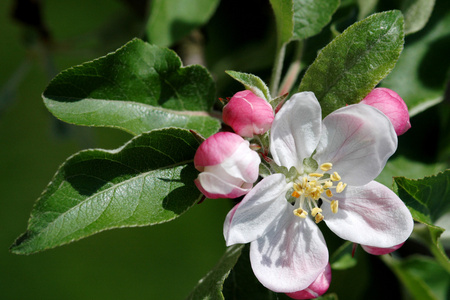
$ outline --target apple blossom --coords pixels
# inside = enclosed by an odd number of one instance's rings
[[[374,107],[378,109],[384,113],[389,119],[393,125],[397,135],[401,135],[405,133],[411,127],[408,110],[407,106],[401,97],[395,92],[387,88],[375,88],[360,102]]]
[[[297,292],[291,293],[287,293],[286,295],[293,299],[311,299],[316,298],[324,294],[328,289],[331,282],[331,267],[328,263],[325,269],[312,284],[305,289]]]
[[[244,90],[235,94],[225,106],[223,110],[223,122],[232,127],[235,132],[241,136],[251,138],[255,135],[259,135],[264,133],[269,130],[274,119],[274,113],[272,107],[266,100],[259,97],[249,90]]]
[[[277,172],[261,180],[227,216],[224,225],[224,235],[227,245],[250,243],[250,261],[255,275],[262,284],[274,292],[293,293],[305,289],[313,283],[324,270],[328,262],[328,252],[324,238],[316,223],[324,221],[329,228],[342,239],[371,247],[388,248],[404,242],[412,232],[413,222],[410,212],[396,194],[388,188],[373,180],[382,170],[387,160],[397,149],[397,136],[388,118],[377,109],[365,104],[356,104],[338,109],[322,120],[321,106],[312,92],[302,92],[294,95],[278,112],[272,125],[270,137],[270,150]]]
[[[201,172],[195,181],[196,185],[205,196],[212,199],[219,198],[233,198],[241,196],[249,192],[259,175],[259,165],[261,161],[259,155],[254,151],[249,148],[249,142],[245,140],[237,134],[229,132],[219,132],[205,140],[198,148],[194,157],[194,164],[196,169]]]

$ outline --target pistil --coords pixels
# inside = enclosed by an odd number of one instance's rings
[[[321,198],[324,192],[328,198],[333,197],[333,193],[330,189],[334,189],[337,194],[343,192],[347,185],[341,181],[341,177],[336,171],[331,174],[325,172],[332,169],[332,163],[324,163],[318,168],[324,172],[324,173],[314,172],[300,176],[293,185],[294,190],[291,195],[295,198],[300,198],[299,208],[296,209],[292,212],[297,216],[304,219],[308,216],[308,211],[302,208],[306,201],[312,216],[317,224],[325,218],[322,214],[322,209],[318,206],[318,202],[322,203],[321,199],[328,203],[329,203],[332,213],[338,213],[338,200],[329,200],[325,198]],[[337,185],[333,185],[335,181]]]

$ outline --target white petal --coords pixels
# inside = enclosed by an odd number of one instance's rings
[[[321,139],[314,157],[319,163],[331,162],[333,165],[333,171],[337,171],[344,182],[350,185],[363,185],[373,180],[381,172],[385,165],[387,160],[395,151],[397,147],[397,136],[391,123],[387,117],[378,110],[370,106],[362,104],[357,104],[342,108],[328,115],[323,121],[324,126]]]
[[[243,195],[249,192],[253,184],[246,184],[240,181],[236,184],[225,181],[220,177],[212,173],[206,172],[201,172],[195,182],[195,183],[202,193],[209,198],[213,199],[218,198],[235,198]]]
[[[330,229],[341,238],[356,243],[373,247],[386,248],[392,247],[402,243],[409,237],[413,229],[413,220],[410,212],[400,198],[392,190],[377,182],[373,181],[364,186],[356,187],[348,186],[342,193],[333,195],[333,199],[339,200],[339,208],[337,213],[333,214],[330,209],[330,205],[324,202],[321,208],[323,209],[324,220]]]
[[[285,208],[288,204],[285,198],[286,191],[289,188],[285,180],[285,176],[281,174],[275,174],[265,178],[254,187],[244,198],[238,205],[236,209],[231,210],[228,214],[224,224],[224,235],[227,246],[239,243],[248,243],[264,235],[266,231],[270,229],[269,225],[283,213]]]
[[[243,180],[252,183],[256,181],[259,175],[259,165],[261,160],[257,152],[250,149],[249,147],[249,143],[250,142],[246,141],[240,145],[234,153],[221,164],[224,169],[230,174]]]
[[[271,141],[270,146],[274,161],[279,165],[289,168],[295,166],[301,173],[303,159],[311,156],[317,145],[321,134],[321,109],[318,101],[312,92],[303,92],[293,95],[291,99],[285,103],[276,116],[272,126],[270,138]]]
[[[328,262],[328,252],[324,238],[318,227],[311,218],[301,219],[293,214],[291,205],[288,206],[282,216],[266,235],[251,243],[250,252],[251,265],[255,275],[262,284],[269,289],[276,292],[290,293],[305,289],[322,273]]]

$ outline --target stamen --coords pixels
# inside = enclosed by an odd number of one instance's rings
[[[329,190],[326,190],[326,195],[329,197],[333,197],[333,195],[331,191],[332,190],[327,189]]]
[[[320,168],[322,171],[330,171],[328,170],[332,169],[332,163],[325,163],[321,165]]]
[[[310,173],[309,176],[314,177],[315,177],[319,178],[323,176],[323,174],[317,173]]]
[[[341,193],[345,188],[348,185],[342,182],[339,182],[337,186],[336,187],[336,191],[337,193]]]
[[[308,213],[304,210],[302,208],[298,208],[293,211],[294,215],[295,215],[301,218],[306,218],[306,217]]]
[[[329,180],[325,182],[323,186],[325,188],[329,188],[334,185],[333,184],[333,183]]]
[[[314,218],[317,214],[322,212],[322,209],[318,208],[320,207],[316,207],[312,209],[311,214]]]
[[[316,224],[320,223],[324,218],[324,216],[320,213],[319,213],[315,216],[315,220]]]
[[[341,180],[341,178],[337,172],[334,172],[334,173],[330,175],[330,179],[333,181],[337,181]]]
[[[333,213],[337,213],[338,211],[338,201],[336,200],[332,200],[330,204],[330,207]]]
[[[292,193],[292,196],[296,198],[298,198],[302,195],[297,191],[295,189]]]

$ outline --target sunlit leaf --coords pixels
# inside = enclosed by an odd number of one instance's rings
[[[31,214],[27,230],[15,243],[11,248],[12,252],[19,254],[28,254],[65,244],[110,228],[153,225],[172,220],[183,213],[202,197],[195,185],[194,180],[198,174],[193,164],[193,157],[199,144],[197,140],[189,131],[175,128],[152,131],[136,137],[119,149],[110,151],[99,149],[84,150],[70,157],[60,168],[37,202]]]
[[[365,97],[393,68],[403,48],[403,15],[398,11],[390,11],[372,15],[365,19],[352,25],[325,47],[320,52],[316,59],[306,72],[299,87],[299,91],[313,91],[320,102],[324,116],[339,108],[349,104],[357,103]]]
[[[79,125],[118,128],[135,135],[155,129],[167,127],[177,127],[195,130],[206,137],[218,131],[220,127],[220,122],[208,114],[215,100],[215,86],[212,78],[206,69],[198,65],[182,67],[180,59],[173,51],[146,43],[140,40],[135,39],[113,53],[90,62],[63,71],[52,80],[43,95],[44,102],[50,112],[63,121]]]

